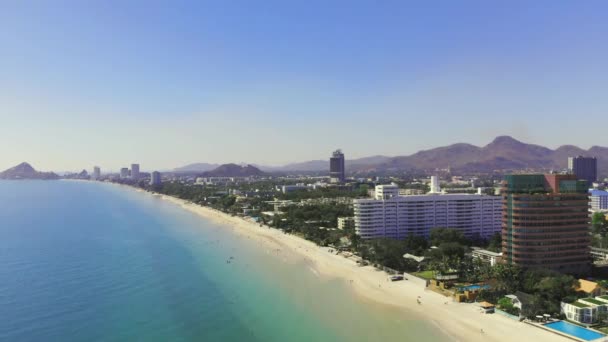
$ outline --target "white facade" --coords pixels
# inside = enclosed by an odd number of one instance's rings
[[[608,299],[605,295],[600,297],[590,298],[582,298],[572,303],[561,302],[561,312],[565,315],[567,319],[583,324],[592,324],[597,323],[600,315],[604,313],[608,312]]]
[[[489,237],[501,231],[502,200],[501,196],[494,196],[474,194],[435,194],[404,196],[399,196],[399,188],[395,185],[377,185],[374,199],[359,199],[353,200],[356,232],[363,238],[378,238],[382,237],[402,239],[411,234],[416,235],[428,236],[432,228],[440,227],[457,229],[467,236],[479,235],[483,237]]]
[[[398,186],[394,184],[389,184],[391,185],[377,185],[375,188],[375,193],[374,198],[377,200],[384,200],[396,197],[400,196],[399,195],[399,190]]]
[[[590,196],[591,208],[593,211],[597,211],[608,210],[608,191],[600,190],[590,190]]]
[[[347,229],[353,227],[354,227],[354,217],[338,217],[337,220],[337,228],[340,229]]]
[[[501,261],[502,257],[502,253],[498,253],[486,250],[480,249],[474,249],[472,252],[472,256],[473,258],[477,258],[483,261],[484,262],[488,263],[492,266],[494,266]]]
[[[140,178],[140,168],[139,164],[132,164],[131,167],[131,178],[137,180]]]
[[[281,188],[282,193],[286,194],[287,193],[300,190],[305,190],[309,188],[306,185],[302,184],[297,184],[295,185],[283,185]]]
[[[430,189],[430,193],[441,193],[440,182],[438,176],[431,176]]]

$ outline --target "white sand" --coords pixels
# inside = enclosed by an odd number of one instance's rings
[[[222,224],[236,233],[255,239],[268,246],[268,251],[286,260],[290,254],[302,257],[311,263],[313,272],[325,277],[332,277],[344,280],[361,298],[385,305],[390,305],[402,308],[432,322],[437,328],[457,341],[568,341],[569,339],[527,324],[496,314],[482,314],[476,304],[453,303],[450,297],[446,297],[426,289],[409,281],[388,282],[386,273],[377,270],[371,266],[360,267],[354,262],[341,256],[333,254],[309,241],[266,226],[262,227],[256,223],[228,215],[216,210],[194,204],[170,196],[154,195],[179,205],[188,210],[214,222]],[[422,304],[416,304],[419,296]]]

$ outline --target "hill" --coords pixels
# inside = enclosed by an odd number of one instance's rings
[[[220,166],[220,164],[200,163],[195,163],[191,164],[176,168],[172,171],[177,172],[203,172],[212,170]]]
[[[429,171],[448,168],[460,173],[508,172],[514,170],[532,169],[538,171],[561,170],[567,168],[567,158],[571,156],[594,156],[598,158],[598,177],[608,177],[608,147],[594,146],[587,150],[571,145],[563,145],[554,150],[543,146],[521,142],[509,136],[499,136],[487,145],[480,147],[465,143],[459,143],[427,150],[420,151],[411,155],[391,157],[383,156],[376,156],[345,160],[347,173],[366,172],[399,172],[412,170]],[[314,160],[289,164],[282,166],[264,166],[260,165],[252,166],[259,172],[293,172],[297,171],[310,172],[325,172],[329,170],[329,157],[325,160]],[[175,170],[203,172],[212,170],[215,164],[199,163],[189,165]],[[238,165],[234,164],[226,164],[233,166],[235,172]]]
[[[8,169],[0,173],[0,179],[57,179],[60,177],[56,174],[51,172],[39,172],[34,169],[30,164],[24,162],[14,167]]]
[[[235,164],[223,164],[214,169],[210,171],[203,172],[201,176],[208,177],[239,177],[262,176],[266,174],[254,166],[250,165],[242,166]]]
[[[484,172],[518,170],[525,169],[547,170],[552,169],[559,170],[567,168],[567,157],[581,155],[588,156],[594,156],[598,158],[598,173],[603,176],[608,175],[608,148],[595,146],[588,150],[570,145],[565,145],[553,150],[539,145],[523,143],[509,136],[499,136],[490,143],[482,147],[461,143],[451,145],[418,152],[409,156],[394,157],[385,162],[374,165],[372,169],[385,171],[414,169],[421,170],[430,170],[449,167],[454,170],[465,172]]]

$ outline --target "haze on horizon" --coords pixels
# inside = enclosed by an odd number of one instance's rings
[[[245,162],[270,165],[325,158],[336,148],[343,148],[348,159],[374,155],[406,155],[417,151],[458,142],[486,145],[497,135],[511,135],[517,139],[554,148],[567,143],[584,148],[605,144],[608,99],[604,93],[608,82],[607,3],[599,1],[578,2],[526,1],[495,2],[479,1],[441,1],[418,3],[399,1],[310,1],[298,3],[289,1],[177,2],[118,1],[0,2],[0,170],[27,161],[40,170],[77,170],[98,165],[109,171],[138,161],[144,170],[172,168],[195,162]]]

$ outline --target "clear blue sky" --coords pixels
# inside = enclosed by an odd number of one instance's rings
[[[587,148],[593,145],[608,145],[606,123],[608,116],[608,3],[601,1],[329,1],[96,1],[9,1],[0,1],[0,170],[25,160],[42,170],[75,170],[100,165],[105,170],[140,161],[144,170],[170,168],[193,162],[247,162],[270,164],[325,158],[338,146],[351,158],[378,154],[403,155],[422,149],[458,142],[486,145],[494,136],[508,134],[525,141],[554,147],[571,143]]]

